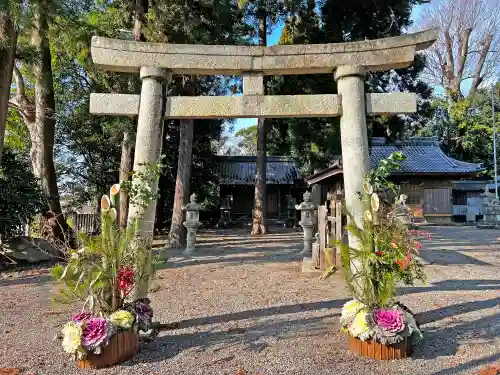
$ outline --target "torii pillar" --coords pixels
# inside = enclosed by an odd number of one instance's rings
[[[158,177],[149,175],[151,166],[157,163],[161,153],[163,134],[163,121],[165,108],[166,92],[165,84],[169,83],[171,79],[171,73],[164,68],[152,67],[142,67],[139,72],[142,83],[138,117],[138,121],[133,170],[147,176],[147,180],[143,181],[136,175],[132,176],[132,184],[145,184],[154,196],[158,189]],[[130,222],[137,218],[141,218],[139,230],[141,243],[137,244],[138,249],[145,251],[140,256],[137,267],[136,276],[136,287],[133,292],[135,298],[145,297],[148,293],[148,278],[151,273],[152,255],[152,242],[153,238],[156,208],[156,198],[149,201],[146,205],[132,201],[129,209],[128,220]]]
[[[346,206],[354,217],[358,227],[363,227],[363,207],[358,195],[362,187],[364,178],[370,167],[367,131],[366,118],[366,108],[364,88],[364,82],[366,71],[364,67],[347,65],[338,67],[334,73],[334,77],[337,82],[338,92],[341,96],[342,108],[342,115],[340,119],[341,140],[344,186]],[[349,235],[349,242],[351,246],[355,244],[353,236]]]

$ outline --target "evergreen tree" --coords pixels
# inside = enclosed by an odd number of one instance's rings
[[[450,104],[447,98],[436,98],[431,105],[436,109],[433,117],[426,126],[420,129],[420,135],[437,137],[446,152],[451,156],[459,160],[475,163],[482,163],[488,173],[492,175],[494,170],[493,147],[493,128],[492,95],[496,113],[495,120],[497,128],[500,130],[500,83],[492,91],[485,89],[478,89],[475,93]],[[450,109],[451,118],[447,113]]]
[[[318,13],[316,3],[310,0],[299,11],[297,15],[287,20],[280,40],[281,44],[341,43],[359,40],[380,38],[398,35],[411,24],[410,17],[412,6],[423,1],[413,0],[364,1],[356,0],[347,3],[336,0],[327,0],[321,8],[321,15]],[[270,153],[289,155],[295,158],[303,168],[305,174],[325,167],[331,160],[340,155],[340,134],[338,118],[316,118],[312,119],[278,119],[273,121],[270,136]],[[366,92],[409,91],[419,94],[419,110],[417,114],[406,116],[387,116],[368,118],[368,124],[371,135],[392,138],[401,138],[405,127],[410,135],[416,133],[431,112],[429,100],[431,89],[417,78],[424,67],[425,60],[419,57],[409,68],[379,73],[370,73],[367,78]],[[307,76],[283,76],[275,78],[271,86],[274,94],[336,94],[336,86],[332,74]]]

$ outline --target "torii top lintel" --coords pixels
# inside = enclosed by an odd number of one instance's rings
[[[261,72],[266,75],[309,74],[330,73],[338,66],[347,65],[363,66],[369,71],[384,71],[392,69],[407,67],[414,59],[416,52],[427,48],[433,44],[438,36],[438,29],[429,29],[424,31],[406,35],[381,39],[345,43],[304,45],[282,45],[267,47],[259,46],[209,45],[189,45],[136,42],[100,37],[92,37],[91,50],[94,63],[104,69],[121,72],[139,72],[140,68],[145,66],[166,68],[177,74],[214,75],[241,75],[245,72]]]

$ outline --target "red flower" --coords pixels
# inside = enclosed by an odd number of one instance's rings
[[[403,270],[404,268],[404,264],[402,260],[398,259],[397,261],[396,259],[396,264],[398,264],[400,268],[400,270]]]
[[[402,260],[400,259],[396,260],[396,264],[398,264],[400,268],[400,270],[404,270],[409,266],[410,262],[410,258],[411,257],[407,256]]]
[[[397,244],[393,241],[391,243],[392,248],[396,249],[397,248]]]
[[[134,278],[134,271],[130,268],[126,267],[122,267],[119,272],[117,278],[119,284],[119,288],[123,295],[126,297],[130,292],[135,283]]]
[[[378,251],[377,250],[376,255],[380,257],[380,255],[381,257],[383,253],[382,252],[382,251]]]

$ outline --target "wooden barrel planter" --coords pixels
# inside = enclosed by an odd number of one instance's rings
[[[128,331],[123,332],[120,332],[111,337],[109,344],[103,348],[100,354],[89,353],[83,358],[76,361],[77,368],[83,368],[98,369],[112,366],[126,361],[132,358],[137,354],[139,347],[139,333]]]
[[[349,350],[362,356],[379,360],[389,360],[402,359],[410,356],[412,348],[411,339],[406,337],[404,340],[396,344],[388,345],[382,344],[373,340],[369,340],[363,341],[348,334],[348,346]]]

